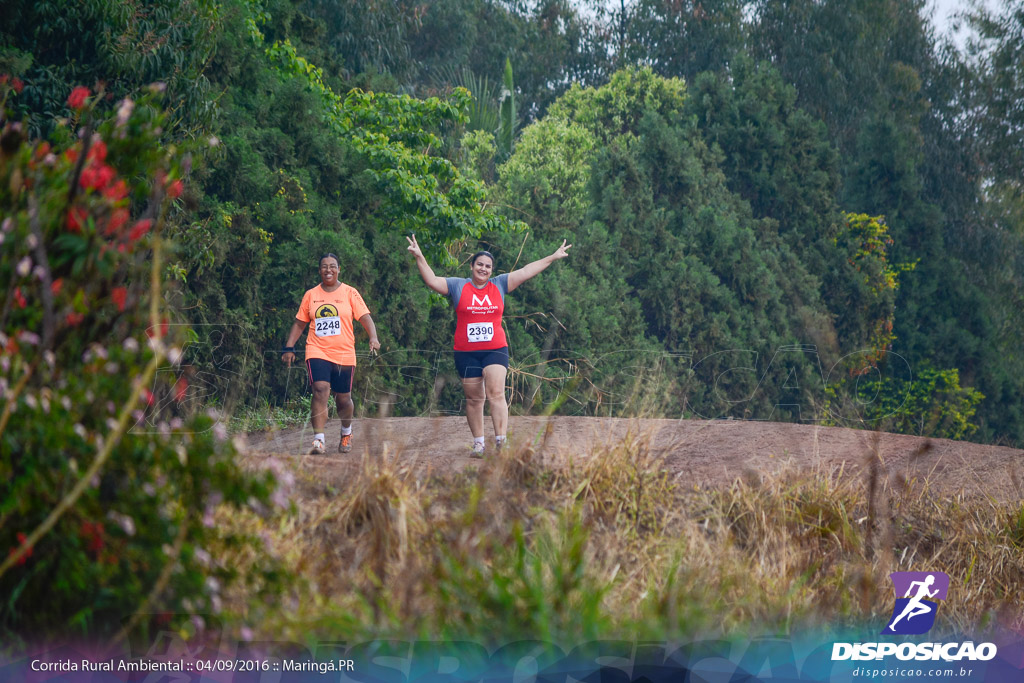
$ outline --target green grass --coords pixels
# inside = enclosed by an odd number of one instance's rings
[[[309,420],[311,395],[305,395],[288,402],[286,406],[273,406],[264,399],[255,406],[247,406],[240,409],[232,416],[229,422],[229,430],[233,433],[246,433],[276,430],[301,425]],[[334,413],[333,401],[329,406],[329,415]]]

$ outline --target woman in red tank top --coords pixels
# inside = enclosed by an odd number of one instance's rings
[[[512,272],[492,278],[494,259],[490,252],[479,252],[470,259],[471,278],[443,278],[434,274],[413,235],[408,241],[408,250],[415,256],[418,269],[426,285],[435,292],[448,296],[456,310],[456,329],[454,343],[455,362],[466,396],[466,415],[474,440],[471,456],[481,458],[484,450],[484,402],[489,400],[496,447],[501,448],[505,443],[508,418],[508,407],[505,396],[505,382],[508,365],[508,348],[501,322],[505,295],[544,270],[553,262],[567,256],[566,241],[552,254]]]

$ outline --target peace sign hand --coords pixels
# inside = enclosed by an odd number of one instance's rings
[[[422,252],[418,244],[414,232],[411,237],[406,238],[409,245],[407,249],[417,258],[419,258],[423,256]]]
[[[563,239],[563,244],[551,255],[555,259],[560,259],[564,258],[568,256],[567,250],[573,246],[571,244],[567,245],[566,242],[568,241]]]

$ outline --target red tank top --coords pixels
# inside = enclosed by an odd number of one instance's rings
[[[492,350],[507,346],[506,337],[501,323],[504,305],[502,293],[493,281],[489,281],[482,289],[478,289],[469,282],[462,286],[461,295],[456,305],[456,329],[454,339],[454,350],[462,351]]]

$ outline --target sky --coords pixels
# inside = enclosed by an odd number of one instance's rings
[[[934,9],[933,20],[940,34],[947,34],[951,29],[952,15],[958,11],[968,9],[971,3],[967,0],[931,0],[928,6]],[[983,4],[991,11],[998,10],[1001,5],[1000,0],[983,0]],[[966,33],[962,30],[957,35],[955,41],[960,48],[964,48]]]

